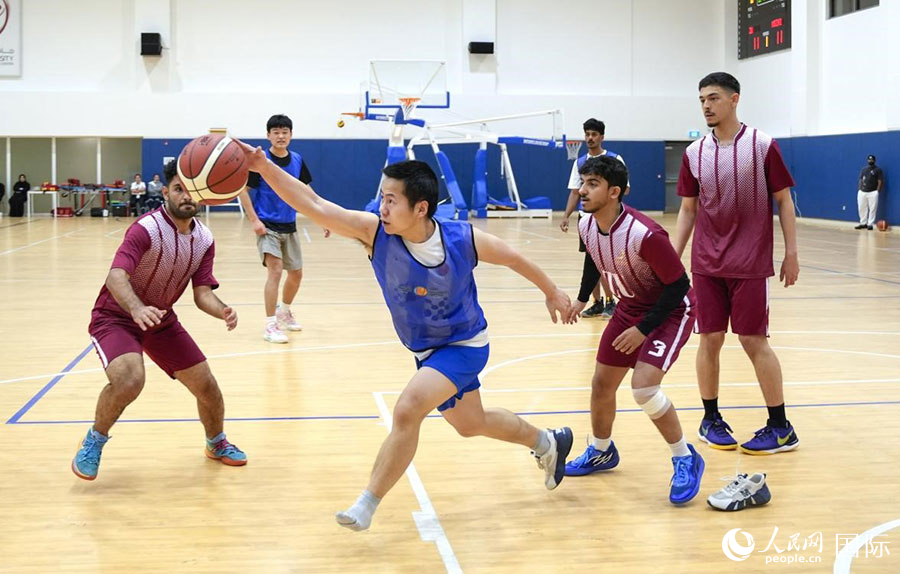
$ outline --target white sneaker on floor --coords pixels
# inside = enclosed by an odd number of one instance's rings
[[[290,309],[284,310],[279,306],[276,310],[276,317],[279,327],[282,329],[290,331],[302,331],[302,327],[295,319]]]
[[[276,322],[267,325],[262,338],[268,342],[281,344],[288,343],[288,336],[281,330]]]
[[[709,496],[707,501],[710,506],[718,510],[731,511],[741,510],[748,506],[760,506],[770,502],[771,494],[765,482],[766,478],[766,473],[757,473],[750,476],[746,474],[739,474],[726,486],[717,492]]]

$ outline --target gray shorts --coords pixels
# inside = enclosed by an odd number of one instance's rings
[[[282,260],[284,270],[291,270],[302,269],[302,257],[300,241],[297,232],[291,233],[280,233],[267,228],[265,236],[257,236],[257,244],[262,263],[265,267],[265,254],[268,253]]]

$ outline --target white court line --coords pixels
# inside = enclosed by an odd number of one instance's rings
[[[312,243],[311,238],[306,227],[302,227],[303,233],[308,243]]]
[[[856,555],[860,548],[868,544],[874,538],[886,532],[894,529],[900,526],[900,519],[881,524],[870,529],[859,535],[847,544],[839,551],[835,561],[833,570],[834,574],[849,574],[852,560]]]
[[[524,233],[547,239],[554,241],[560,241],[560,238],[553,237],[533,232],[525,230],[520,230],[520,233]]]
[[[104,236],[108,237],[124,229],[124,227],[120,227],[120,228],[115,229],[112,231],[105,233]]]
[[[336,350],[360,348],[374,346],[382,346],[401,345],[397,339],[387,341],[306,347],[235,353],[229,353],[207,356],[208,359],[223,359],[272,354],[298,353],[325,350]],[[539,333],[512,335],[491,335],[491,340],[519,339],[528,338],[562,338],[585,337],[599,338],[599,333],[574,332],[576,333]],[[900,332],[886,331],[823,331],[798,330],[794,331],[772,331],[771,334],[810,334],[899,336]],[[60,375],[72,376],[77,374],[94,373],[102,369],[84,369],[69,371],[65,373],[58,372],[6,379],[0,380],[0,384],[4,384],[23,381],[46,378],[53,378]],[[684,348],[696,348],[696,345],[689,345]],[[585,352],[584,350],[559,352]],[[725,348],[740,348],[736,346],[726,346]],[[892,355],[885,355],[890,358],[896,358]],[[852,352],[840,350],[839,352]],[[790,347],[780,347],[786,349]]]
[[[596,348],[589,348],[587,349],[580,349],[559,351],[523,356],[508,360],[491,366],[485,369],[480,373],[479,378],[483,379],[489,374],[494,371],[507,366],[531,360],[549,357],[576,353],[591,352],[595,352]],[[833,349],[810,347],[772,346],[772,349],[817,352],[842,353],[900,359],[900,355],[896,355],[863,351],[854,351],[843,349]],[[742,349],[741,345],[724,345],[723,349]],[[699,345],[684,345],[683,349],[696,348]]]
[[[12,253],[18,251],[26,249],[46,242],[65,237],[72,235],[81,231],[80,229],[56,236],[55,236],[35,242],[16,248],[10,249],[6,251],[0,252],[0,256]]]
[[[423,541],[435,543],[448,573],[452,574],[463,573],[460,565],[452,548],[422,481],[411,461],[405,473],[421,508],[421,512],[413,512],[413,517]],[[381,392],[373,392],[374,399],[388,432],[392,429],[392,417]]]

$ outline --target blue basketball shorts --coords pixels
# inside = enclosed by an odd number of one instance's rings
[[[424,367],[429,367],[439,372],[448,378],[456,387],[458,392],[437,407],[440,412],[454,407],[457,400],[462,399],[465,393],[478,389],[481,385],[477,375],[485,368],[489,355],[489,344],[482,347],[470,347],[455,345],[448,345],[437,349],[423,361],[415,360],[417,369]]]

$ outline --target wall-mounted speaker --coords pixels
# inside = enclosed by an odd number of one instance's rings
[[[469,42],[468,46],[468,50],[470,54],[494,54],[494,42]]]
[[[141,33],[141,50],[140,54],[143,56],[160,56],[162,52],[161,37],[160,33]]]

